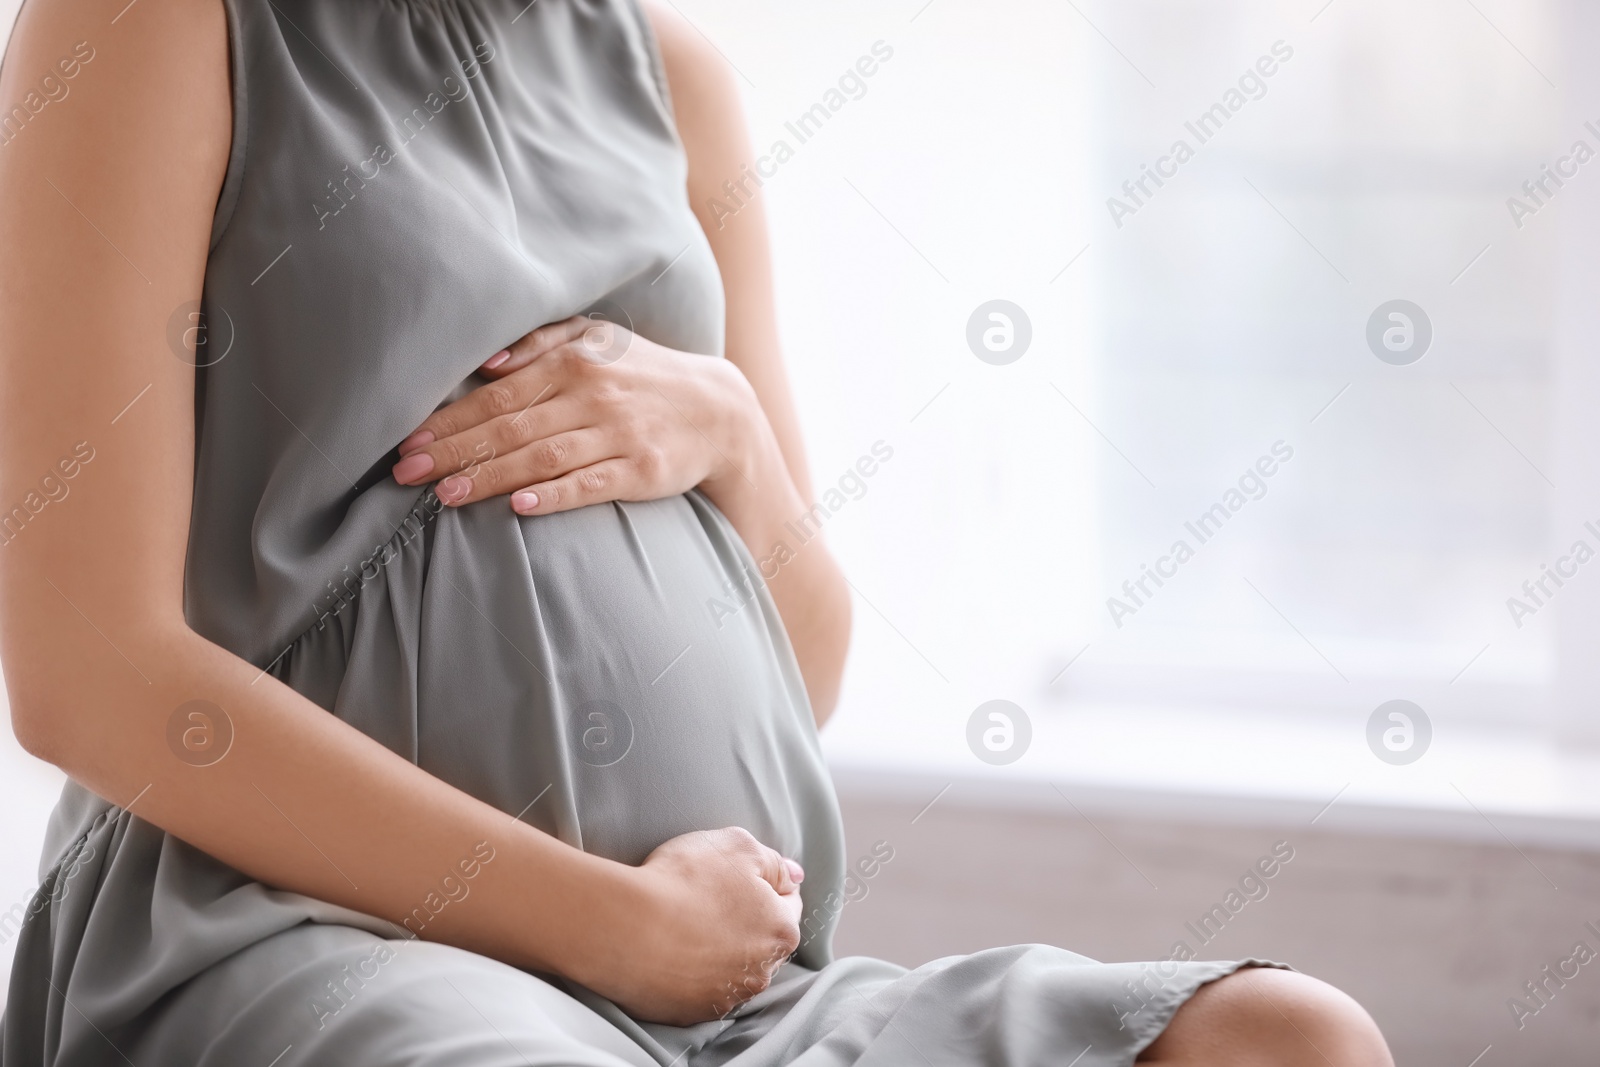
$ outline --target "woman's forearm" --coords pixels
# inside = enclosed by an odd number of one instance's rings
[[[261,671],[180,626],[121,625],[103,612],[99,624],[121,652],[117,654],[64,603],[55,611],[29,594],[56,596],[39,579],[12,571],[6,617],[25,618],[20,599],[57,639],[43,642],[11,630],[5,636],[6,661],[31,663],[14,681],[12,698],[20,734],[30,748],[97,793],[261,882],[345,906],[393,923],[393,937],[420,937],[456,945],[526,967],[569,974],[579,960],[603,950],[594,940],[617,926],[594,922],[594,911],[625,896],[627,868],[581,852],[473,798],[394,754]],[[196,766],[170,747],[168,724],[176,709],[198,698],[223,710],[234,737],[223,758],[208,766]],[[67,585],[61,592],[83,604],[81,592]]]

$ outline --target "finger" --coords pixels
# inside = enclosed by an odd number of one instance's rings
[[[480,462],[492,454],[504,454],[543,437],[581,425],[578,409],[571,397],[555,389],[553,375],[532,391],[532,381],[515,379],[483,386],[460,401],[434,413],[420,428],[400,444],[396,478],[403,484],[417,484],[460,471],[473,462]],[[405,464],[414,457],[425,453],[433,463]],[[478,394],[489,390],[507,390],[505,395],[479,398]],[[524,396],[528,399],[519,405],[515,402]]]
[[[544,354],[582,336],[590,324],[589,317],[580,314],[561,321],[544,325],[531,332],[494,356],[479,369],[486,377],[500,378],[526,366]]]
[[[514,510],[523,515],[545,514],[574,509],[593,503],[626,499],[625,492],[634,485],[635,466],[629,461],[621,458],[610,458],[579,469],[553,480],[533,485],[512,494],[511,504]]]
[[[474,389],[464,397],[439,409],[427,417],[419,428],[401,442],[398,452],[404,457],[435,442],[500,417],[519,414],[540,403],[546,403],[558,397],[559,369],[553,368],[548,372],[530,373],[503,378]]]
[[[490,497],[504,495],[531,485],[550,482],[570,473],[591,467],[614,454],[602,432],[593,428],[583,428],[545,438],[505,455],[499,455],[470,465],[465,469],[440,481],[435,491],[440,500],[448,505],[459,506]]]
[[[402,484],[421,484],[467,471],[498,457],[508,456],[545,439],[583,428],[591,421],[581,405],[571,397],[562,398],[533,405],[511,415],[500,416],[463,431],[426,444],[403,456],[393,469],[396,480]],[[570,465],[544,474],[532,471],[511,489],[559,475],[574,467]]]
[[[760,874],[781,895],[793,894],[798,886],[798,881],[793,875],[798,870],[802,879],[804,875],[799,864],[783,856],[775,850],[763,846],[760,861]]]

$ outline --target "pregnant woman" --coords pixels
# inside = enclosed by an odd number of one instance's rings
[[[820,544],[773,552],[810,498],[802,450],[780,363],[760,202],[726,220],[695,214],[749,158],[732,86],[711,46],[675,15],[614,0],[30,0],[0,70],[0,203],[0,503],[0,637],[14,729],[26,748],[69,774],[20,934],[3,1025],[3,1066],[411,1067],[729,1065],[1390,1064],[1382,1039],[1359,1006],[1316,980],[1249,961],[1101,964],[1046,945],[1002,948],[907,969],[831,953],[844,862],[839,815],[816,735],[837,693],[849,625],[845,583]]]

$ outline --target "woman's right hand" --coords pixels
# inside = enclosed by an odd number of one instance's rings
[[[612,903],[618,915],[608,949],[589,958],[597,973],[569,974],[639,1019],[682,1026],[721,1017],[768,986],[773,972],[798,948],[801,905],[798,883],[805,876],[799,864],[764,845],[747,831],[737,827],[683,834],[658,846],[639,868],[626,868],[627,891]]]

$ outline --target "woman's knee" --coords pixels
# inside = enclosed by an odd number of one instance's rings
[[[1297,972],[1263,968],[1246,968],[1202,987],[1176,1014],[1165,1032],[1150,1047],[1140,1061],[1179,1066],[1223,1061],[1240,1067],[1305,1064],[1320,1067],[1393,1067],[1393,1062],[1377,1025],[1357,1002],[1333,986]]]

